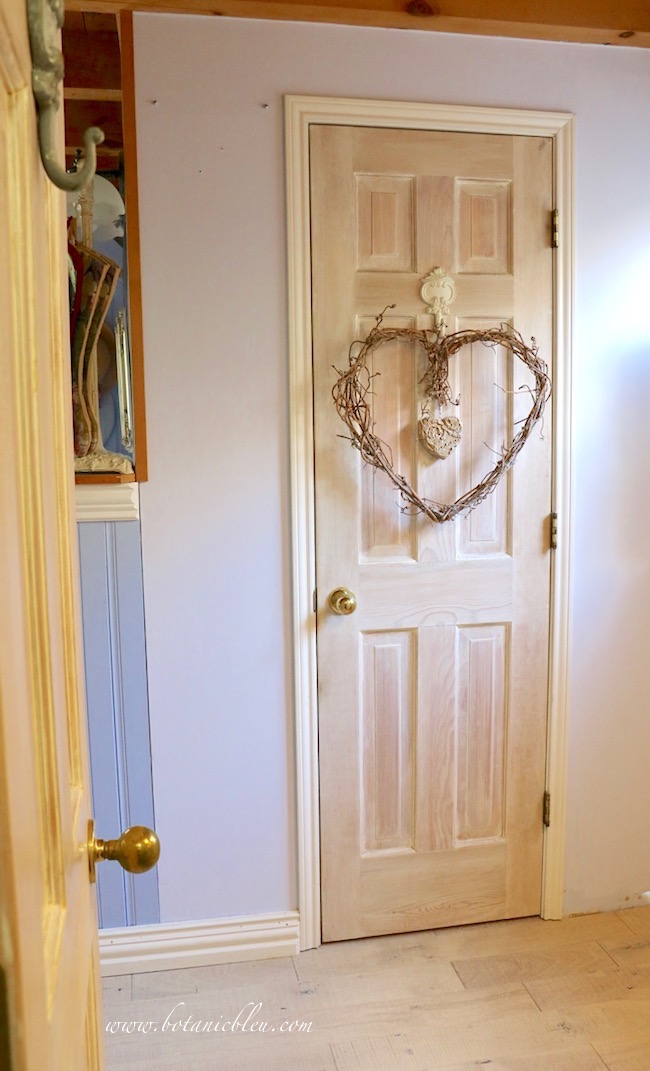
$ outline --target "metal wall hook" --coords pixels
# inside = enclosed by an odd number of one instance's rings
[[[68,191],[79,191],[92,181],[96,172],[96,146],[104,141],[104,134],[98,127],[91,127],[86,130],[84,136],[84,155],[82,165],[74,172],[67,172],[56,159],[54,124],[58,105],[50,105],[43,108],[39,106],[38,121],[38,130],[40,154],[45,171],[53,183],[61,189]]]
[[[104,134],[98,127],[92,127],[86,130],[84,137],[85,154],[82,166],[74,172],[67,172],[57,160],[55,144],[55,120],[60,102],[59,86],[63,78],[63,56],[57,45],[58,33],[64,22],[63,0],[27,0],[28,27],[32,60],[32,86],[38,112],[38,135],[40,154],[45,171],[50,179],[57,187],[69,191],[79,190],[92,181],[96,168],[96,146],[104,141]]]

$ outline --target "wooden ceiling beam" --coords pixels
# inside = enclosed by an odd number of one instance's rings
[[[432,30],[440,32],[650,48],[650,4],[644,0],[553,0],[533,4],[528,0],[328,0],[324,2],[308,3],[302,0],[157,0],[66,0],[66,10],[72,12],[116,13],[120,10],[311,22],[405,29]]]
[[[104,32],[89,32],[69,30],[64,23],[62,41],[65,69],[64,81],[66,88],[93,89],[119,89],[121,85],[121,67],[119,43],[116,27],[112,33]]]
[[[101,152],[120,153],[123,143],[122,116],[122,107],[120,101],[89,99],[77,99],[68,97],[65,101],[65,136],[67,149],[83,148],[85,131],[90,126],[98,126],[103,132],[105,136]]]

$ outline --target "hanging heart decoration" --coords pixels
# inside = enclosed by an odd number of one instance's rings
[[[443,336],[420,330],[401,328],[382,328],[383,312],[365,340],[353,342],[349,352],[349,367],[344,371],[336,370],[338,377],[332,392],[337,412],[350,432],[349,441],[360,453],[365,462],[384,472],[400,491],[406,510],[423,514],[432,521],[442,523],[476,507],[495,489],[502,476],[514,463],[535,425],[541,418],[552,389],[546,364],[539,356],[535,339],[527,347],[518,331],[504,323],[499,329],[466,330]],[[421,498],[401,474],[394,471],[390,447],[375,434],[369,397],[373,392],[375,375],[368,369],[368,360],[373,351],[387,343],[396,340],[416,343],[426,352],[428,364],[423,381],[426,397],[439,403],[452,402],[448,378],[449,360],[465,346],[480,343],[489,347],[502,346],[531,370],[535,386],[523,388],[531,393],[531,409],[507,448],[503,447],[497,463],[477,485],[449,505]],[[460,421],[453,416],[434,421],[424,413],[422,420],[430,420],[425,433],[435,441],[443,442],[448,456],[460,437]]]
[[[459,419],[453,416],[434,419],[425,413],[418,422],[418,431],[419,437],[424,446],[437,458],[446,459],[460,442],[462,433],[462,425]]]

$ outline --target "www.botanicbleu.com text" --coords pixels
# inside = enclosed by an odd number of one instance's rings
[[[220,1016],[215,1019],[198,1019],[186,1011],[185,1001],[181,1001],[175,1005],[163,1021],[131,1020],[119,1020],[107,1022],[105,1030],[109,1033],[145,1034],[158,1032],[198,1034],[215,1033],[303,1033],[312,1031],[312,1023],[298,1020],[285,1020],[277,1024],[273,1024],[259,1017],[263,1003],[248,1002],[233,1019]]]

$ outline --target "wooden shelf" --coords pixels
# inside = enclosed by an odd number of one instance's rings
[[[99,472],[95,473],[75,473],[75,484],[106,484],[129,483],[136,482],[136,477],[134,473],[104,473]]]
[[[65,67],[64,99],[65,103],[66,159],[67,167],[72,163],[76,150],[83,147],[83,136],[88,126],[98,126],[104,131],[105,141],[97,149],[97,171],[113,171],[122,165],[124,174],[124,196],[126,208],[126,234],[129,323],[135,455],[135,474],[105,473],[76,473],[76,482],[80,484],[111,484],[143,481],[147,479],[147,454],[144,385],[144,372],[136,143],[133,32],[133,13],[113,9],[113,13],[94,14],[89,11],[67,12],[62,35],[62,45]]]

